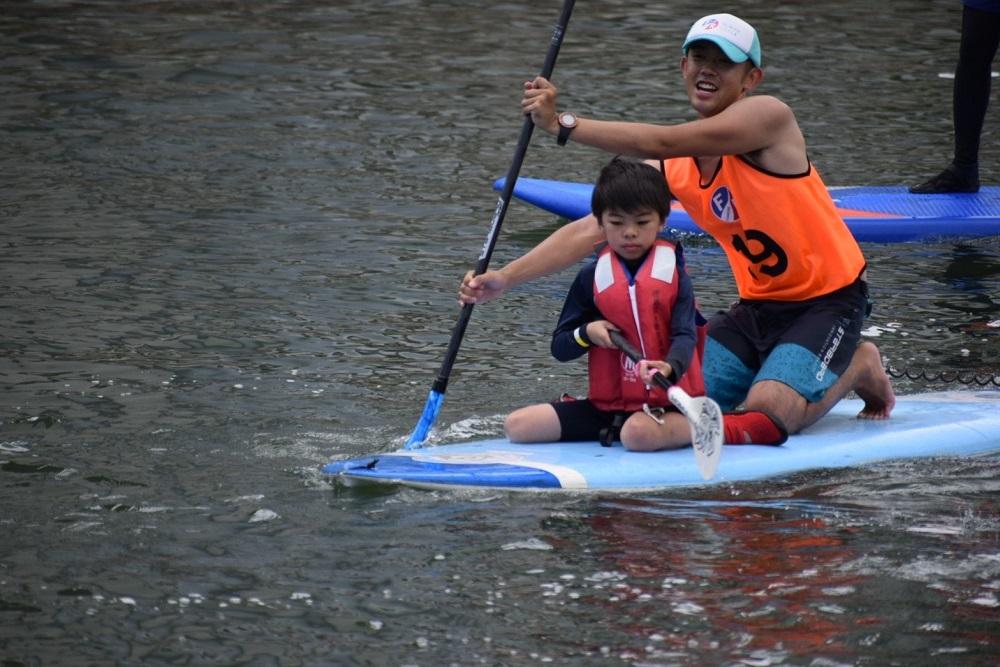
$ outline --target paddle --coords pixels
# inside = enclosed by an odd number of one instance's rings
[[[437,417],[447,386],[452,367],[475,304],[467,303],[463,306],[452,334],[441,368],[429,394],[424,410],[404,449],[418,448],[425,440]],[[505,185],[495,208],[490,229],[474,271],[475,276],[484,273],[488,267],[506,211],[511,200],[515,184],[525,156],[534,126],[530,116],[526,114],[513,159],[507,174]],[[550,78],[574,4],[576,0],[564,0],[561,14],[555,27],[541,73],[541,77]]]
[[[719,405],[713,400],[707,397],[693,397],[659,373],[654,373],[653,380],[666,391],[670,400],[688,420],[691,428],[692,442],[697,464],[703,479],[708,480],[714,476],[718,466],[724,441],[723,416]],[[634,362],[639,363],[644,356],[618,331],[609,330],[611,341]]]

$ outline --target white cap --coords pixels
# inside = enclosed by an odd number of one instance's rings
[[[761,49],[756,30],[746,21],[727,13],[704,16],[692,25],[682,46],[684,53],[693,42],[703,40],[711,41],[720,47],[731,61],[739,63],[751,60],[755,66],[761,67]]]

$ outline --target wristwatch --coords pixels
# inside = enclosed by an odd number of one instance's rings
[[[558,115],[559,130],[557,137],[557,144],[562,147],[566,144],[570,134],[577,125],[578,121],[577,117],[571,112],[563,112]]]

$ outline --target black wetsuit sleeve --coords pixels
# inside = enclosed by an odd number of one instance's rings
[[[665,361],[669,363],[672,369],[671,381],[676,382],[680,380],[690,365],[697,342],[695,297],[692,284],[684,266],[682,250],[678,243],[676,250],[677,255],[678,293],[671,316],[671,346],[667,353]]]
[[[551,353],[558,361],[568,361],[578,358],[587,352],[590,342],[586,335],[585,330],[587,324],[602,318],[596,307],[593,296],[593,282],[596,263],[589,263],[578,273],[565,299],[563,308],[552,336]],[[574,331],[579,327],[581,336],[588,346],[581,346],[574,336]]]

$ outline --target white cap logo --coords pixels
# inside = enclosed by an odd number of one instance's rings
[[[686,52],[689,45],[693,42],[700,40],[708,40],[719,46],[730,60],[737,63],[751,60],[758,68],[761,63],[761,50],[756,30],[748,23],[737,17],[730,14],[717,14],[704,17],[693,24],[681,48]]]

